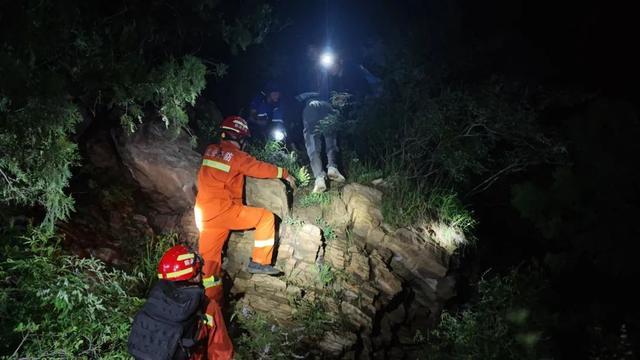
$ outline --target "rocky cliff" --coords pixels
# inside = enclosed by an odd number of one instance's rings
[[[225,268],[232,280],[231,292],[239,299],[239,305],[254,312],[267,314],[283,326],[297,326],[301,317],[299,312],[308,310],[300,304],[311,304],[316,311],[323,311],[326,318],[322,323],[313,325],[323,327],[323,332],[313,343],[326,355],[337,358],[398,358],[409,353],[420,334],[437,320],[445,302],[455,294],[455,280],[448,272],[450,255],[428,238],[407,228],[395,229],[384,223],[380,209],[382,192],[371,187],[352,183],[330,194],[331,200],[329,204],[317,207],[303,207],[295,200],[291,209],[279,213],[287,190],[279,180],[249,180],[247,184],[248,204],[272,209],[282,218],[276,264],[285,273],[281,278],[247,274],[243,269],[250,256],[253,241],[251,231],[233,234],[229,240]]]
[[[292,198],[281,180],[248,179],[245,188],[247,204],[271,209],[280,219],[276,265],[285,272],[279,277],[252,275],[244,271],[253,244],[252,231],[231,233],[223,265],[228,275],[226,284],[231,302],[243,318],[262,315],[283,331],[298,329],[298,341],[308,347],[307,355],[317,354],[330,358],[399,358],[410,355],[425,330],[437,320],[445,302],[455,295],[455,279],[449,272],[450,254],[435,243],[428,233],[406,228],[397,229],[385,224],[381,209],[382,191],[370,186],[352,183],[328,193],[329,201],[323,205],[309,206],[298,200],[307,190],[302,190]],[[184,135],[167,134],[161,124],[147,123],[134,136],[119,132],[111,133],[111,141],[118,153],[109,155],[105,144],[97,143],[88,147],[89,158],[96,166],[112,167],[115,158],[148,200],[146,218],[156,231],[178,230],[183,240],[194,243],[197,239],[192,212],[195,190],[195,178],[201,156],[191,149],[188,138]]]

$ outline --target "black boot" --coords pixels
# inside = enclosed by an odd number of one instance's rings
[[[247,271],[250,273],[255,274],[278,275],[282,273],[283,272],[276,268],[271,265],[267,264],[266,265],[255,262],[251,259],[247,266]]]

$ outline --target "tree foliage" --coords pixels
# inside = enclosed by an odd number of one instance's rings
[[[388,91],[384,97],[370,102],[362,116],[365,120],[359,123],[372,131],[374,138],[369,140],[367,151],[382,159],[397,162],[409,177],[441,186],[460,185],[470,190],[481,191],[489,186],[502,176],[523,170],[532,165],[555,161],[561,156],[563,148],[539,126],[538,118],[540,109],[535,108],[534,100],[527,90],[517,84],[511,84],[499,78],[494,78],[478,84],[451,86],[439,86],[425,74],[422,67],[411,68],[409,64],[403,64],[407,67],[388,78]]]
[[[68,137],[80,119],[77,108],[67,103],[62,99],[50,100],[32,98],[19,110],[0,113],[3,123],[0,132],[0,191],[1,202],[25,205],[40,204],[48,209],[43,224],[50,229],[56,220],[68,216],[73,207],[73,201],[63,192],[71,176],[71,167],[78,158],[77,147]]]
[[[69,0],[40,0],[25,2],[3,1],[0,5],[0,151],[0,192],[3,204],[40,205],[46,210],[43,225],[50,230],[57,219],[65,219],[73,208],[73,201],[65,192],[71,173],[71,168],[78,159],[78,152],[74,142],[82,133],[74,134],[77,129],[81,131],[95,121],[118,118],[123,126],[132,132],[143,119],[159,117],[170,128],[176,129],[188,123],[186,107],[192,105],[206,84],[207,69],[202,59],[191,55],[207,43],[204,60],[212,65],[212,76],[222,76],[227,68],[220,62],[230,50],[243,49],[250,45],[261,42],[274,24],[270,6],[264,5],[239,15],[234,6],[222,7],[217,1],[195,1],[176,9],[171,1],[130,2],[126,1],[92,2]],[[226,17],[237,18],[235,25],[227,25]]]

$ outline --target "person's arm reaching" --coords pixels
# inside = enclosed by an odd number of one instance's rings
[[[286,180],[294,191],[297,189],[295,178],[288,173],[287,169],[258,160],[247,154],[237,157],[235,167],[237,166],[238,171],[247,176],[258,178],[267,179],[278,178]]]
[[[286,179],[289,175],[287,170],[281,167],[258,160],[247,154],[243,152],[243,154],[235,157],[236,162],[233,166],[237,168],[240,173],[250,177],[266,179],[272,178],[277,178]]]

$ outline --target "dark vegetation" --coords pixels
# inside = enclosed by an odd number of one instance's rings
[[[434,216],[466,232],[473,244],[457,251],[460,293],[437,328],[416,335],[414,347],[423,347],[431,359],[529,359],[550,358],[635,359],[640,328],[637,285],[639,175],[636,167],[640,126],[638,114],[638,59],[632,48],[637,29],[630,10],[591,2],[573,6],[546,2],[402,1],[391,4],[368,2],[357,18],[335,22],[333,34],[344,33],[342,48],[383,78],[385,91],[381,98],[357,99],[325,126],[342,126],[343,164],[350,180],[364,183],[383,177],[387,187],[384,202],[385,220],[394,225],[415,224]],[[34,2],[0,2],[0,218],[2,222],[0,266],[0,353],[17,357],[122,357],[130,319],[143,298],[157,258],[171,238],[159,238],[146,247],[145,257],[118,268],[68,254],[61,244],[54,225],[73,215],[74,202],[69,189],[70,178],[81,176],[83,133],[103,122],[135,131],[141,121],[161,120],[171,129],[189,128],[199,145],[215,125],[193,116],[207,95],[229,114],[240,109],[226,97],[249,93],[247,77],[262,78],[281,74],[303,54],[285,48],[302,32],[314,33],[304,21],[324,11],[324,4],[305,6],[288,1],[275,8],[252,2],[233,5],[207,1],[179,4],[168,2],[92,2],[43,0]],[[266,319],[243,324],[249,334],[237,340],[251,357],[276,342]],[[258,156],[293,168],[302,186],[310,180],[295,152],[284,152],[273,146],[256,150]],[[363,30],[376,40],[361,54],[354,43]],[[336,14],[354,13],[364,5],[351,1],[332,10]],[[300,199],[309,206],[317,206],[327,199],[319,196]],[[281,30],[276,19],[292,22]],[[317,311],[301,318],[315,320]]]

